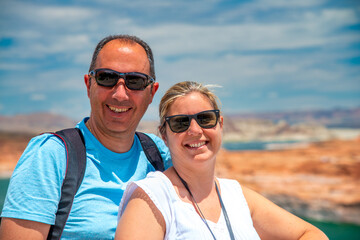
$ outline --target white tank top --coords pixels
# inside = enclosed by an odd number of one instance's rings
[[[164,217],[166,225],[166,230],[165,239],[186,239],[209,240],[213,238],[210,232],[201,218],[194,209],[193,205],[182,201],[177,194],[170,180],[161,172],[150,172],[145,179],[130,183],[124,193],[119,210],[119,217],[121,216],[134,190],[139,186],[145,191]],[[235,239],[260,239],[254,227],[248,206],[240,185],[237,181],[228,179],[218,179],[221,191],[221,196],[231,224]],[[207,220],[208,224],[215,236],[217,240],[224,239],[230,239],[229,233],[226,224],[223,213],[221,215],[217,223]]]

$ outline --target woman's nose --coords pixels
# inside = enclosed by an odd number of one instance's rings
[[[194,135],[201,134],[203,130],[202,129],[198,124],[195,119],[192,119],[190,123],[189,129],[188,130],[188,134],[190,135]]]

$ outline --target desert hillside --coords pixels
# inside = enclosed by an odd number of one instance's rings
[[[269,198],[276,203],[296,214],[309,218],[337,222],[346,222],[360,224],[360,137],[352,140],[334,140],[314,143],[307,145],[300,145],[299,148],[284,150],[262,151],[239,151],[233,152],[222,149],[217,160],[217,175],[221,177],[227,177],[236,179],[242,184],[254,189]],[[32,135],[8,133],[1,132],[0,137],[0,174],[5,177],[10,175]]]
[[[281,206],[298,215],[319,220],[360,224],[360,138],[352,140],[335,140],[315,143],[296,149],[269,151],[255,151],[233,152],[222,150],[217,160],[217,175],[236,179],[241,183],[259,192]]]
[[[0,132],[0,176],[5,177],[10,176],[16,164],[22,153],[26,147],[29,141],[33,136],[33,134],[24,134],[8,132]]]

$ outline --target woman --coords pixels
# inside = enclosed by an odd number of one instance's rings
[[[126,190],[120,206],[119,213],[120,218],[117,229],[115,239],[261,239],[327,239],[324,233],[310,224],[284,210],[250,189],[240,185],[236,180],[215,178],[215,166],[216,156],[221,146],[223,123],[223,118],[220,114],[215,95],[199,83],[191,82],[182,82],[176,84],[167,91],[161,100],[159,108],[161,122],[160,131],[162,138],[170,149],[173,166],[163,173],[157,172],[148,174],[146,179],[131,183]]]

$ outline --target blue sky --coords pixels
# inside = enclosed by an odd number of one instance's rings
[[[360,106],[360,3],[356,0],[303,0],[299,1],[281,0],[236,1],[204,0],[171,1],[167,0],[71,0],[43,1],[0,0],[0,115],[11,115],[38,112],[50,112],[67,116],[77,120],[89,115],[90,110],[83,78],[88,69],[92,53],[97,42],[106,35],[123,33],[136,35],[148,42],[154,51],[156,73],[160,88],[144,119],[157,119],[157,107],[161,97],[168,87],[179,81],[190,80],[222,86],[214,89],[222,103],[222,109],[226,114],[239,113],[319,109],[329,109],[337,107],[350,108]]]

